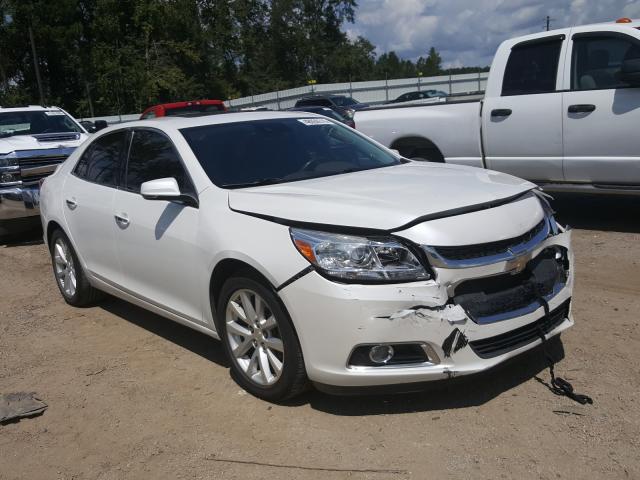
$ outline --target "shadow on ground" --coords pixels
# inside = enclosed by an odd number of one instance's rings
[[[351,416],[406,413],[478,406],[483,404],[521,384],[535,377],[548,366],[542,349],[538,347],[488,371],[477,375],[421,384],[420,391],[411,393],[389,393],[382,395],[372,395],[362,391],[359,395],[343,396],[328,395],[313,389],[301,396],[284,403],[288,406],[293,407],[309,404],[314,409],[335,415]],[[180,346],[224,368],[228,368],[229,364],[221,343],[208,336],[118,299],[110,297],[99,305],[105,310],[148,331]],[[553,358],[559,361],[564,358],[564,350],[559,336],[548,341],[547,346]],[[546,388],[540,384],[541,391]]]
[[[547,361],[540,346],[490,370],[476,375],[426,383],[421,385],[422,389],[420,392],[340,397],[332,396],[315,391],[310,392],[297,402],[309,403],[312,408],[335,415],[350,416],[409,413],[473,407],[482,405],[501,395],[516,395],[508,391],[515,387],[530,380],[547,368]],[[547,347],[553,358],[557,361],[564,359],[564,350],[560,338],[556,337],[547,342]],[[539,385],[540,390],[546,390],[545,385]]]
[[[104,310],[184,348],[224,368],[228,368],[229,364],[221,343],[204,334],[114,297],[109,296],[106,300],[102,301],[99,306]]]
[[[554,199],[551,203],[557,214],[558,221],[563,225],[567,224],[576,229],[598,230],[635,233],[640,233],[640,196],[635,197],[610,195],[612,196],[598,195],[558,194],[551,193]]]
[[[41,226],[39,225],[31,227],[30,228],[19,233],[0,236],[0,247],[13,247],[35,245],[39,245],[43,243],[43,234]]]

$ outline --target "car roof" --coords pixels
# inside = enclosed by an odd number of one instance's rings
[[[7,107],[7,108],[0,106],[0,112],[13,112],[34,111],[62,111],[59,107],[52,106],[48,106],[44,107],[39,105],[27,105],[29,106]]]
[[[586,26],[609,25],[616,25],[624,27],[640,28],[640,19],[624,18],[630,21],[620,22],[616,20],[612,21],[595,23],[594,24],[582,25],[580,26]]]
[[[194,127],[250,121],[290,118],[318,117],[323,118],[322,116],[313,113],[281,111],[253,111],[249,112],[232,112],[214,115],[209,115],[193,117],[174,117],[172,116],[133,121],[122,124],[114,125],[104,130],[106,132],[124,128],[147,127],[152,127],[169,130],[175,129],[177,130]]]
[[[303,106],[293,107],[286,110],[291,111],[298,111],[323,110],[327,110],[334,111],[331,107],[327,106],[319,105],[305,105],[307,106]]]

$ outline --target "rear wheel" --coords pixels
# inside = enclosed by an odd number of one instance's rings
[[[217,308],[221,338],[230,360],[232,376],[237,383],[246,390],[256,396],[271,401],[281,401],[294,396],[304,391],[307,381],[301,349],[290,318],[273,291],[254,279],[245,277],[233,277],[226,281],[222,288]]]
[[[51,236],[50,247],[53,269],[57,285],[65,301],[71,305],[79,307],[93,305],[102,295],[103,293],[91,286],[85,274],[74,250],[67,236],[60,230],[55,230]]]

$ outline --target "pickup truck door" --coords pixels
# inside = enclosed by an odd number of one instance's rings
[[[512,46],[507,56],[495,59],[492,72],[504,72],[501,91],[485,98],[482,111],[482,130],[485,159],[487,168],[509,173],[536,182],[546,182],[563,181],[562,158],[563,151],[562,138],[562,101],[560,65],[566,48],[565,35],[555,34],[521,42]]]
[[[590,26],[591,32],[578,28],[572,30],[571,53],[567,55],[566,72],[571,71],[571,78],[565,78],[566,90],[563,94],[564,166],[565,181],[570,182],[600,184],[604,186],[627,185],[640,185],[640,88],[631,86],[619,77],[623,63],[640,59],[640,35],[629,28],[631,34],[608,30],[594,31]]]

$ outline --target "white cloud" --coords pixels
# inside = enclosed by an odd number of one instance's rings
[[[367,38],[378,47],[378,53],[395,50],[401,57],[415,59],[421,55],[425,55],[431,46],[435,47],[440,53],[446,66],[462,66],[489,65],[499,43],[509,38],[543,30],[546,16],[551,16],[553,28],[614,20],[622,16],[640,18],[640,2],[636,0],[359,0],[355,24],[346,26],[345,30],[351,38],[361,35]]]

